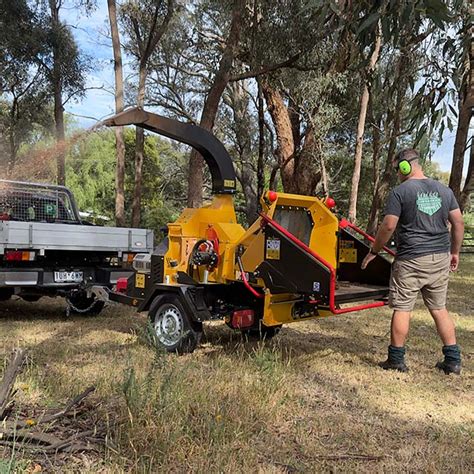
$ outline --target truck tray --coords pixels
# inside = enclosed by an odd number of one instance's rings
[[[358,301],[383,299],[387,297],[389,290],[388,286],[381,286],[362,284],[352,282],[338,281],[336,287],[335,300],[336,304],[340,304]]]
[[[31,249],[43,251],[56,250],[102,252],[150,252],[153,248],[153,231],[144,229],[107,227],[84,225],[32,222],[0,221],[0,254],[4,253],[5,249]]]

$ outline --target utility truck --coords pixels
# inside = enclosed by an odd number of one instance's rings
[[[107,290],[112,288],[120,277],[128,277],[133,273],[131,262],[137,253],[151,252],[153,248],[153,231],[144,229],[96,226],[81,219],[72,193],[67,187],[53,185],[5,180],[0,180],[0,301],[5,301],[16,295],[27,301],[34,302],[44,296],[54,297],[59,296],[66,298],[68,311],[87,314],[98,314],[104,306]]]

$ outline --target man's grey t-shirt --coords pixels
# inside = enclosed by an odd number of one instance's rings
[[[452,190],[439,182],[428,178],[423,179],[409,179],[393,189],[389,195],[385,210],[385,215],[394,215],[399,217],[396,233],[397,251],[397,259],[409,259],[430,254],[450,252],[450,237],[447,225],[449,212],[459,207]]]

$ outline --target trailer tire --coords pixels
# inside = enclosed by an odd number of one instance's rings
[[[157,296],[153,301],[150,308],[149,315],[153,333],[153,340],[158,348],[162,349],[168,352],[174,352],[180,354],[191,353],[195,350],[201,339],[202,335],[202,324],[193,321],[186,311],[178,296],[175,295]]]

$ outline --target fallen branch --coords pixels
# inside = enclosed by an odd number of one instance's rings
[[[37,420],[37,424],[42,424],[51,422],[57,419],[66,415],[74,406],[78,405],[91,393],[95,391],[95,387],[91,386],[68,402],[65,407],[61,410],[57,412],[50,415],[47,415]]]
[[[313,456],[317,459],[326,460],[353,460],[374,461],[378,461],[384,458],[384,455],[378,456],[374,455],[354,454],[349,453],[347,454],[325,455],[317,455]]]
[[[15,381],[23,363],[25,356],[25,351],[22,349],[16,349],[13,354],[5,372],[4,376],[0,385],[0,420],[4,419],[11,404],[10,398]]]
[[[21,369],[25,356],[25,351],[17,348],[13,354],[5,371],[4,377],[0,384],[0,445],[14,448],[20,446],[24,449],[37,452],[50,453],[65,452],[72,453],[82,451],[96,450],[100,444],[104,444],[105,432],[103,428],[98,428],[93,420],[82,420],[81,416],[85,415],[90,409],[76,409],[87,396],[95,391],[95,387],[91,386],[72,399],[62,408],[43,410],[27,417],[25,413],[7,417],[11,410],[13,389],[16,378]],[[61,419],[61,423],[54,423]]]

